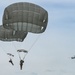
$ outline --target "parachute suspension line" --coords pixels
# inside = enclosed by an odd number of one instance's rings
[[[0,45],[4,52],[7,54],[7,53],[4,48]]]
[[[18,53],[20,61],[21,59],[19,52]]]
[[[19,52],[18,53],[19,58],[21,61],[21,58]]]
[[[12,44],[16,50],[17,50],[17,49],[13,42],[12,43]]]
[[[42,35],[39,35],[31,46],[28,51],[29,52],[35,44],[39,39],[41,36]],[[24,60],[27,54],[25,54],[23,60]]]
[[[28,53],[30,51],[35,44],[39,39],[41,35],[39,35],[34,42],[29,49]]]
[[[14,47],[16,51],[17,49],[13,42],[12,43],[12,44]],[[20,60],[21,58],[19,52],[18,53]]]
[[[25,54],[23,58],[23,60],[24,60],[27,54]]]
[[[5,53],[7,56],[7,53],[4,48],[0,45],[2,49]],[[8,58],[10,58],[9,55]]]

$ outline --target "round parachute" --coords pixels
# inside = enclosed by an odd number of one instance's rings
[[[27,55],[28,51],[23,49],[21,49],[17,50],[17,51],[20,59],[24,60],[25,56]]]
[[[21,52],[28,53],[28,51],[23,49],[19,49],[18,51],[17,49],[17,52]]]
[[[44,32],[47,26],[48,18],[48,12],[46,10],[39,6],[35,4],[24,2],[18,2],[20,3],[16,3],[12,4],[5,8],[3,18],[3,24],[4,28],[16,30],[14,31],[22,31],[36,33],[40,33]]]
[[[71,59],[75,59],[75,56],[74,56],[72,57],[71,58]]]
[[[14,55],[10,53],[7,53],[7,55],[14,57]]]

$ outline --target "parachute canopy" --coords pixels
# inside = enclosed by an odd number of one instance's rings
[[[26,55],[28,52],[28,51],[24,49],[21,49],[17,50],[20,60],[24,60]]]
[[[75,59],[75,55],[74,57],[71,57],[71,59]]]
[[[7,53],[7,55],[14,57],[14,55],[10,53]]]
[[[11,29],[6,29],[2,26],[0,26],[0,40],[5,41],[17,41],[22,42],[27,35],[28,34],[22,31],[14,31]]]
[[[18,51],[17,49],[17,52],[21,52],[28,53],[28,51],[23,49],[19,49]]]
[[[47,25],[48,19],[48,14],[46,10],[39,6],[35,4],[24,2],[18,2],[20,3],[16,3],[12,4],[5,8],[3,16],[3,26],[8,29],[12,29],[16,31],[22,31],[36,33],[41,33],[45,31]]]

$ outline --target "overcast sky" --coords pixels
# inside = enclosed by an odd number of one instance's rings
[[[29,33],[23,43],[19,43],[15,42],[11,43],[5,43],[1,41],[0,42],[0,75],[32,75],[75,75],[75,60],[72,60],[71,57],[75,55],[75,1],[73,0],[36,0],[27,0],[26,2],[29,2],[34,3],[42,7],[48,11],[48,25],[46,31],[42,34],[41,35],[38,40],[27,55],[25,59],[25,63],[24,64],[23,69],[24,70],[20,71],[19,66],[19,60],[17,52],[17,49],[22,48],[26,49],[28,50],[31,46],[34,41],[35,41],[38,36],[38,35],[31,34]],[[2,20],[3,12],[6,6],[7,6],[13,3],[18,2],[24,2],[26,1],[24,0],[0,0],[0,23],[2,26]],[[15,65],[13,67],[9,62],[8,63],[9,59],[6,54],[6,52],[10,52],[14,54],[16,56],[13,59],[13,61]]]

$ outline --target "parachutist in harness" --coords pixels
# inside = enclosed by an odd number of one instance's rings
[[[17,50],[17,51],[19,55],[20,61],[20,69],[21,71],[24,63],[24,61],[25,57],[28,52],[29,51],[22,49],[21,49]],[[23,59],[20,55],[21,55],[22,52],[24,55]]]
[[[7,53],[7,54],[9,57],[10,58],[9,63],[12,63],[10,64],[14,65],[12,60],[13,59],[11,58],[15,56],[10,53]]]
[[[13,65],[14,65],[12,59],[10,59],[9,62]]]
[[[20,60],[20,68],[22,71],[22,65],[23,67],[24,60]]]

